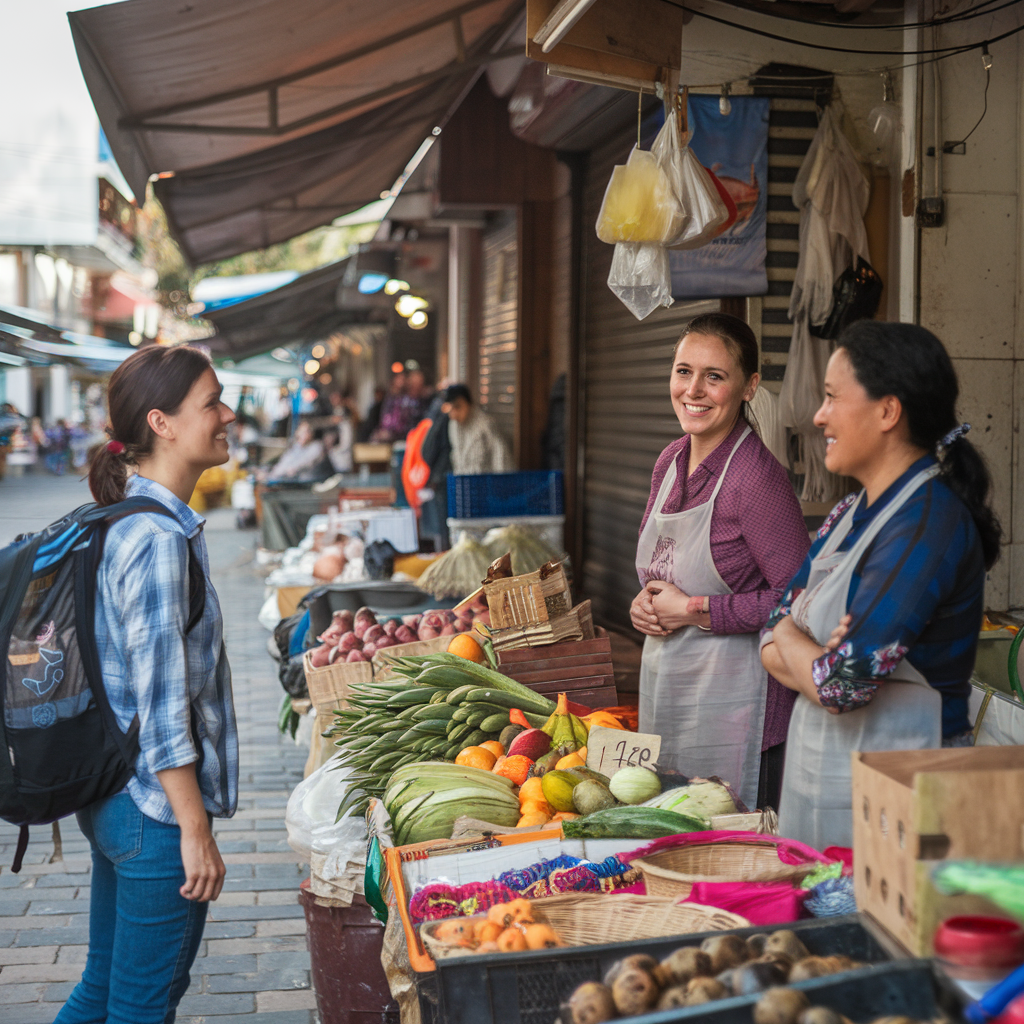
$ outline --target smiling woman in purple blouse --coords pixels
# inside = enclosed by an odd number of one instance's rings
[[[642,589],[631,606],[633,626],[646,635],[640,680],[640,730],[662,735],[660,765],[691,776],[717,775],[731,784],[748,806],[777,806],[781,766],[793,695],[768,676],[760,664],[758,634],[809,549],[809,536],[787,473],[757,436],[747,406],[759,383],[757,340],[748,325],[736,317],[715,312],[694,318],[683,332],[674,354],[670,383],[671,402],[685,436],[671,443],[658,458],[638,544],[637,567]]]

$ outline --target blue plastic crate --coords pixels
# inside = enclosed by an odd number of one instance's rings
[[[546,470],[472,475],[449,475],[447,479],[448,491],[448,516],[454,519],[487,518],[560,515],[564,514],[563,472]]]

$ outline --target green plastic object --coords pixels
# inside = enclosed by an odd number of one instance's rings
[[[1005,865],[980,863],[967,861],[950,861],[941,863],[933,870],[933,878],[938,890],[949,895],[961,893],[983,896],[1020,921],[1024,922],[1024,865],[1009,864]]]
[[[381,893],[381,883],[385,872],[384,861],[377,837],[375,836],[369,841],[364,878],[364,890],[365,898],[376,918],[386,925],[388,918],[388,908]]]
[[[1012,691],[1018,700],[1024,703],[1024,686],[1021,681],[1018,666],[1018,654],[1021,646],[1024,641],[1024,627],[1017,632],[1010,646],[1008,657],[1008,675]]]

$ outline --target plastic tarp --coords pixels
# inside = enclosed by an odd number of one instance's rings
[[[458,99],[502,44],[504,32],[521,6],[520,0],[338,0],[201,0],[169,6],[164,0],[133,0],[69,14],[71,29],[83,73],[114,156],[135,193],[142,196],[151,174],[182,176],[180,187],[161,186],[171,225],[189,259],[200,262],[275,243],[361,206],[392,185],[406,162]]]

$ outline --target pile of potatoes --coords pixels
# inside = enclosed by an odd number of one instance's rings
[[[700,947],[689,946],[678,949],[660,963],[644,953],[630,956],[611,965],[602,982],[589,982],[579,986],[560,1010],[559,1024],[596,1024],[649,1012],[696,1005],[731,996],[752,995],[770,990],[803,997],[801,993],[777,986],[849,970],[863,965],[845,956],[812,956],[792,930],[779,930],[769,934],[757,934],[745,938],[729,933],[706,938]],[[755,1013],[755,1024],[841,1024],[841,1020],[811,1018],[798,1020],[798,1016],[807,1008],[805,1004],[792,1016],[764,1011],[759,1019]],[[786,995],[787,1004],[796,1002]]]

